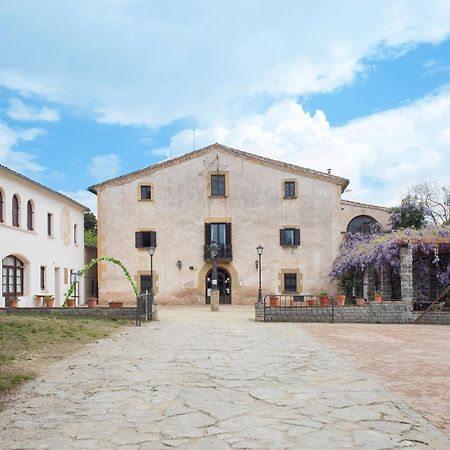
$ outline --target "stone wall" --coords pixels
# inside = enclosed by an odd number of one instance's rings
[[[379,304],[371,303],[364,306],[355,306],[315,307],[267,307],[265,311],[265,319],[269,322],[325,322],[346,323],[406,323],[405,309],[404,304],[400,301],[390,301]],[[264,309],[263,305],[255,304],[255,321],[264,321]]]
[[[419,324],[444,325],[450,325],[450,312],[430,312],[420,319]],[[415,320],[419,317],[422,312],[413,312],[413,320]]]
[[[88,308],[82,307],[78,308],[44,308],[40,307],[38,308],[0,308],[0,314],[15,315],[54,315],[78,317],[88,317],[100,319],[107,319],[116,320],[129,319],[134,321],[136,316],[136,307],[112,308]],[[158,310],[157,305],[153,305],[153,320],[158,320]]]

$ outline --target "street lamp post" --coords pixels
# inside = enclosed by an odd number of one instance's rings
[[[258,268],[259,274],[259,281],[258,298],[258,302],[260,305],[263,301],[262,293],[261,278],[261,258],[263,251],[263,247],[260,245],[256,248],[259,260]]]
[[[217,257],[219,253],[219,247],[215,241],[212,241],[209,247],[209,250],[213,264],[212,274],[211,289],[211,298],[210,303],[211,307],[211,311],[219,311],[219,295],[217,277]]]
[[[154,288],[153,269],[153,256],[155,252],[155,247],[152,246],[148,248],[148,252],[150,256],[151,260],[150,272],[151,277],[150,296],[150,304],[153,305],[154,301],[154,291],[153,286]]]

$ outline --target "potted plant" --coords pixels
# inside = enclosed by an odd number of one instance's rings
[[[270,306],[273,307],[280,306],[280,301],[279,297],[275,294],[270,294],[269,298],[270,302]]]
[[[316,305],[316,301],[317,301],[316,297],[312,296],[307,296],[306,299],[307,305],[310,306],[314,306]]]
[[[319,298],[320,306],[328,306],[329,304],[329,297],[327,292],[326,291],[322,291],[321,293],[320,291]]]
[[[5,306],[11,308],[18,308],[18,303],[20,300],[19,298],[15,297],[7,297],[6,299]]]
[[[45,303],[47,308],[53,308],[55,299],[54,298],[53,296],[49,296],[45,297]]]
[[[75,306],[75,298],[68,298],[66,302],[67,306],[67,307],[72,308],[76,307]]]
[[[122,308],[123,306],[123,302],[119,301],[109,301],[108,304],[109,308]]]
[[[91,297],[87,298],[87,304],[88,308],[95,308],[97,304],[97,298],[95,297]]]
[[[344,293],[341,291],[339,291],[335,298],[337,306],[343,306],[345,305],[346,297],[345,293]]]
[[[365,304],[365,298],[361,297],[357,297],[359,298],[356,298],[356,305],[359,306],[364,306]]]
[[[382,301],[382,295],[381,291],[377,291],[379,290],[375,291],[374,295],[374,299],[375,303],[381,303]]]

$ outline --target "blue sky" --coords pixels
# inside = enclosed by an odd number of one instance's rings
[[[95,183],[192,150],[194,127],[196,131],[196,148],[216,142],[323,171],[331,167],[333,173],[352,179],[347,199],[394,205],[411,184],[427,179],[448,184],[450,161],[450,5],[448,1],[370,1],[314,2],[284,1],[155,1],[123,0],[88,2],[0,2],[0,162],[94,208],[95,200],[85,189]]]

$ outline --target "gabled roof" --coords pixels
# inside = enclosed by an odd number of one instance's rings
[[[341,200],[341,204],[356,207],[371,209],[385,211],[390,213],[392,208],[386,207],[370,204],[363,203],[347,200]]]
[[[147,167],[106,181],[89,187],[89,190],[95,194],[100,190],[113,186],[121,185],[163,169],[203,156],[212,151],[221,151],[237,157],[243,159],[265,166],[271,167],[283,171],[293,173],[339,185],[343,193],[349,183],[348,179],[322,172],[279,161],[257,155],[216,143],[205,147],[185,154]]]
[[[89,208],[65,195],[50,188],[23,175],[5,166],[0,164],[0,169],[14,176],[34,185],[40,188],[66,200],[72,203],[81,208],[85,211],[89,211]]]

